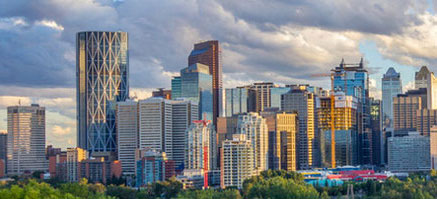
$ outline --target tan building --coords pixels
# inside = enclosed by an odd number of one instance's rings
[[[256,112],[264,111],[265,108],[267,108],[271,107],[271,91],[270,89],[274,87],[276,87],[278,86],[270,82],[262,82],[260,83],[255,83],[249,87],[255,92],[255,96],[256,100],[255,102],[256,106]]]
[[[417,110],[416,116],[417,114],[416,124],[416,128],[418,132],[422,135],[430,136],[430,131],[432,127],[432,126],[437,125],[437,110],[419,109],[421,110]]]
[[[432,128],[431,126],[430,135],[430,149],[431,165],[431,169],[437,169],[437,127],[435,124]]]
[[[393,98],[393,126],[395,131],[416,131],[417,110],[421,110],[422,108],[422,97],[418,96],[412,96],[401,94],[403,95],[397,95],[399,96]]]
[[[308,169],[313,167],[313,158],[315,151],[314,141],[315,137],[315,99],[314,94],[310,92],[304,87],[300,87],[291,90],[287,93],[282,95],[281,101],[281,105],[282,111],[291,112],[297,112],[299,119],[299,130],[297,142],[298,142],[298,169]]]
[[[88,152],[84,149],[82,149],[77,147],[75,148],[68,148],[67,151],[67,162],[66,160],[67,168],[67,181],[71,182],[75,182],[79,181],[79,177],[78,179],[79,173],[78,174],[79,167],[79,163],[83,160],[87,159],[88,157]]]

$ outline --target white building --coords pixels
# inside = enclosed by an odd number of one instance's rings
[[[153,150],[159,150],[165,152],[167,155],[168,159],[175,161],[176,166],[181,166],[184,162],[185,140],[185,134],[186,130],[194,120],[198,120],[198,105],[194,102],[183,100],[169,100],[161,98],[150,98],[139,101],[139,149],[149,148]]]
[[[235,186],[239,188],[243,188],[242,187],[244,180],[249,178],[255,175],[255,169],[253,163],[254,155],[253,151],[252,142],[246,139],[246,135],[242,134],[233,134],[233,140],[225,140],[222,145],[221,154],[221,187],[224,188],[231,186]]]
[[[217,166],[217,139],[215,130],[213,125],[211,121],[199,120],[201,121],[194,121],[190,128],[186,130],[187,134],[185,148],[185,169],[203,169],[204,171],[208,171],[215,170]]]
[[[12,106],[7,108],[7,126],[8,130],[7,143],[7,173],[12,175],[16,174],[19,175],[25,172],[44,171],[48,169],[45,153],[46,148],[45,147],[46,140],[45,133],[45,108],[33,103],[31,106]]]
[[[138,102],[131,100],[123,102],[118,102],[117,105],[116,119],[117,125],[116,134],[117,132],[117,140],[118,160],[121,161],[122,169],[124,175],[135,175],[135,151],[138,147],[139,142],[138,139]]]
[[[268,169],[268,128],[266,122],[266,120],[257,113],[252,112],[245,115],[240,115],[238,118],[238,122],[237,126],[239,134],[245,134],[247,139],[251,141],[253,149],[254,156],[254,160],[253,162],[255,170],[259,173],[263,171]]]
[[[431,169],[430,146],[430,138],[426,136],[422,136],[417,132],[409,132],[409,136],[395,137],[388,137],[388,170],[395,172],[407,172],[428,171]]]
[[[79,181],[78,164],[79,163],[83,160],[86,160],[88,157],[88,152],[85,150],[77,147],[75,148],[68,148],[67,151],[67,159],[66,163],[67,179],[69,182],[75,182]]]

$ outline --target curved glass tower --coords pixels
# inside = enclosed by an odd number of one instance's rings
[[[115,118],[116,102],[120,101],[124,101],[129,97],[128,71],[128,34],[125,32],[112,32],[91,31],[77,33],[77,50],[76,74],[77,80],[77,146],[92,152],[107,152],[116,151],[116,128]]]

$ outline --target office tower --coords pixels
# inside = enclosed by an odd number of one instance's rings
[[[249,88],[245,87],[237,87],[239,88],[225,89],[225,100],[224,105],[225,103],[224,116],[226,117],[230,117],[236,114],[240,114],[255,111],[255,92]]]
[[[427,109],[437,109],[437,78],[435,77],[433,72],[430,72],[427,81]]]
[[[384,118],[383,116],[385,122],[385,126],[390,127],[392,126],[393,114],[393,97],[396,97],[397,95],[402,93],[402,83],[400,77],[400,73],[397,73],[393,67],[390,67],[387,71],[383,76],[382,81],[382,99]]]
[[[268,169],[268,131],[266,122],[264,118],[257,113],[252,112],[245,115],[238,115],[238,133],[245,134],[247,139],[251,141],[253,149],[254,157],[253,162],[254,166],[253,166],[257,174],[263,171]]]
[[[213,124],[216,125],[216,119],[220,113],[221,106],[223,106],[222,101],[221,93],[222,87],[222,72],[221,53],[221,49],[219,43],[219,41],[215,40],[206,41],[194,44],[194,47],[190,54],[188,58],[188,66],[198,63],[206,65],[209,67],[209,73],[212,77],[212,81],[213,103],[212,108],[213,106],[212,116],[213,114]]]
[[[6,131],[4,132],[0,132],[0,159],[4,160],[5,166],[6,169],[7,151],[7,133]]]
[[[399,94],[398,96],[393,98],[393,125],[394,131],[400,132],[415,131],[416,129],[417,110],[422,110],[422,98],[418,96],[411,96],[403,94]]]
[[[342,91],[348,96],[354,96],[358,101],[357,108],[358,140],[358,149],[360,164],[371,164],[371,158],[370,154],[371,148],[370,144],[371,142],[370,114],[369,95],[369,79],[367,70],[364,67],[364,62],[362,57],[360,63],[354,64],[346,64],[343,59],[339,66],[332,70],[333,85],[334,91]]]
[[[431,73],[426,66],[422,66],[419,71],[415,73],[415,89],[426,88],[427,88],[429,75],[431,74]]]
[[[46,139],[45,134],[45,108],[33,103],[31,106],[12,106],[7,108],[7,127],[8,131],[7,142],[7,173],[12,175],[16,174],[19,175],[25,172],[43,171],[47,170],[47,163],[45,153],[45,143]]]
[[[238,124],[238,115],[235,115],[231,117],[218,117],[217,120],[217,147],[218,147],[217,151],[220,152],[222,146],[222,142],[227,139],[232,139],[232,135],[237,133],[238,132],[237,128]],[[217,163],[218,167],[220,166],[221,156],[220,158],[221,154],[219,152],[217,158]]]
[[[5,160],[4,159],[0,159],[0,178],[3,178],[5,176],[6,170]]]
[[[381,100],[376,100],[372,98],[370,98],[370,114],[371,118],[372,140],[371,144],[372,148],[371,154],[372,158],[372,164],[375,165],[382,165],[383,157],[383,116]]]
[[[224,141],[221,151],[222,156],[221,163],[221,187],[224,188],[231,186],[242,188],[243,181],[255,175],[255,169],[253,164],[254,158],[253,148],[251,143],[253,142],[246,139],[246,135],[242,134],[234,134],[232,140],[228,140]]]
[[[295,171],[297,168],[297,160],[296,139],[298,131],[299,125],[298,127],[299,121],[296,113],[292,113],[273,111],[264,111],[259,114],[264,118],[265,118],[268,129],[268,138],[269,142],[268,146],[269,166],[268,168],[274,170],[281,169],[289,171]]]
[[[209,70],[207,65],[197,63],[181,70],[180,83],[181,92],[179,97],[190,100],[199,104],[199,117],[203,119],[213,120],[213,95],[211,82],[213,77],[209,74]],[[178,90],[177,85],[175,90]]]
[[[193,121],[193,123],[187,130],[186,142],[185,147],[185,169],[192,170],[201,170],[204,175],[204,183],[203,187],[208,187],[208,172],[217,169],[217,138],[216,134],[215,129],[211,121],[201,120],[197,121]]]
[[[84,178],[89,179],[87,180],[91,182],[98,183],[107,184],[108,181],[113,178],[120,178],[122,173],[121,164],[121,162],[117,160],[112,161],[106,159],[102,157],[98,158],[97,158],[82,160],[78,165],[78,178],[80,179]]]
[[[352,96],[347,96],[342,92],[334,92],[334,98],[328,97],[322,97],[318,98],[317,107],[318,122],[319,134],[318,139],[320,154],[321,167],[332,167],[331,156],[331,150],[332,148],[331,143],[332,118],[334,121],[334,126],[335,160],[336,166],[354,165],[358,165],[358,137],[356,116],[357,108],[357,99]],[[334,110],[330,109],[333,105]],[[334,104],[332,104],[332,99],[334,100]]]
[[[314,94],[305,89],[307,88],[303,87],[290,90],[289,92],[281,96],[281,107],[282,111],[291,112],[297,112],[299,120],[299,131],[297,139],[298,145],[298,169],[310,169],[313,165],[313,157],[316,150],[314,145],[316,121],[315,120],[315,101]]]
[[[286,93],[290,91],[290,87],[274,87],[270,89],[270,96],[271,106],[269,107],[276,108],[281,108],[281,95]]]
[[[116,124],[118,158],[121,162],[123,173],[125,175],[135,175],[135,150],[139,147],[138,139],[139,141],[138,128],[138,102],[131,100],[126,101],[117,103],[116,114]]]
[[[75,148],[68,148],[67,151],[67,158],[66,162],[67,166],[66,165],[67,175],[67,181],[71,182],[75,182],[79,181],[80,172],[79,165],[80,162],[88,158],[88,152],[84,149],[82,149],[77,147]]]
[[[437,110],[421,109],[419,110],[417,110],[416,115],[417,116],[416,123],[416,129],[421,135],[428,136],[430,135],[431,128],[435,125],[437,125]]]
[[[181,98],[181,78],[180,76],[176,76],[172,78],[171,83],[171,99],[175,100],[179,98]]]
[[[126,32],[81,32],[77,33],[76,45],[77,111],[77,146],[92,152],[116,152],[116,136],[115,115],[116,103],[120,101],[125,101],[129,96],[129,83],[128,78],[129,74],[128,51],[128,36]]]
[[[153,91],[152,93],[152,97],[161,97],[165,99],[172,99],[172,91],[170,90],[164,90],[164,88],[158,88],[158,90],[157,91]]]
[[[64,172],[58,172],[61,171],[57,169],[60,165],[64,165],[67,161],[67,152],[65,151],[59,153],[53,153],[49,155],[48,156],[49,164],[49,168],[50,178],[57,178],[61,180],[66,180],[65,176],[67,171],[65,169]]]
[[[426,136],[422,136],[417,132],[409,132],[407,136],[392,137],[388,138],[388,170],[395,172],[410,172],[429,171],[431,168],[430,143],[430,138]]]
[[[161,98],[152,98],[154,97],[148,99],[139,101],[139,148],[141,149],[148,148],[165,152],[170,160],[174,160],[179,170],[183,170],[185,143],[185,136],[186,130],[194,120],[198,120],[198,105],[193,102],[185,100],[168,100]]]
[[[431,165],[431,169],[437,169],[437,126],[432,126],[430,132],[430,149]]]
[[[154,150],[146,150],[142,156],[136,162],[136,187],[144,187],[152,183],[159,181],[165,181],[165,175],[166,171],[165,167],[165,163],[167,159],[165,152],[162,152]]]
[[[278,86],[270,82],[263,82],[259,83],[255,83],[249,87],[255,92],[255,106],[256,104],[255,111],[257,112],[264,111],[265,108],[267,108],[271,107],[271,88],[277,87]]]

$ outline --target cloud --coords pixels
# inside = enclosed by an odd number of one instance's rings
[[[73,128],[69,127],[64,128],[58,125],[54,125],[53,127],[52,125],[51,133],[55,135],[62,136],[72,133],[72,129]]]

